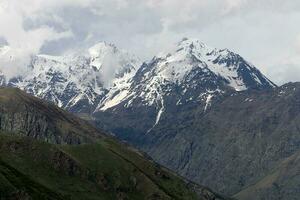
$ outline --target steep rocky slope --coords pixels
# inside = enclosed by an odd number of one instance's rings
[[[298,156],[300,148],[300,137],[299,132],[300,87],[300,83],[290,83],[280,87],[261,90],[250,90],[239,92],[233,92],[217,100],[203,113],[203,105],[184,105],[173,113],[166,109],[159,123],[149,132],[144,134],[140,133],[148,129],[140,119],[136,125],[130,115],[139,109],[127,112],[117,117],[114,112],[119,114],[117,109],[106,115],[113,117],[114,124],[109,120],[105,122],[106,127],[123,139],[129,141],[152,156],[155,160],[179,173],[184,176],[228,195],[234,195],[239,199],[253,199],[253,195],[258,199],[297,199],[299,195],[299,183]],[[137,113],[142,116],[148,114],[141,112]]]
[[[177,116],[165,116],[173,119],[171,123],[160,124],[151,134],[143,139],[143,144],[139,146],[147,152],[156,160],[162,164],[199,183],[205,184],[218,191],[231,195],[238,193],[237,197],[241,199],[251,199],[256,194],[258,199],[297,199],[299,195],[299,170],[297,170],[298,162],[297,156],[300,148],[300,138],[299,131],[300,87],[299,83],[290,83],[276,89],[265,91],[247,91],[232,95],[219,102],[204,115],[199,114],[196,108],[187,113],[193,116],[189,119],[186,113],[177,113]]]
[[[48,103],[44,102],[17,89],[1,88],[0,93],[0,117],[1,121],[0,148],[0,199],[7,199],[181,199],[199,199],[204,200],[225,199],[206,188],[185,180],[152,161],[147,160],[143,154],[103,134],[87,123]]]
[[[245,200],[249,200],[253,199],[253,194],[254,194],[261,199],[285,199],[296,200],[299,198],[300,178],[300,174],[299,170],[300,166],[300,156],[299,151],[294,154],[288,157],[282,161],[278,163],[276,167],[272,170],[264,177],[253,185],[251,185],[234,196],[235,198]]]

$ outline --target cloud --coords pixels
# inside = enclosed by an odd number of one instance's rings
[[[53,41],[72,36],[72,34],[70,31],[58,32],[53,29],[45,24],[26,30],[23,25],[24,21],[27,17],[34,17],[36,12],[39,12],[46,5],[41,5],[42,1],[31,1],[25,0],[21,2],[13,0],[7,1],[1,1],[0,8],[0,27],[1,25],[0,34],[1,38],[6,42],[4,43],[10,47],[6,49],[5,54],[0,55],[0,66],[2,70],[7,76],[11,76],[17,73],[23,73],[26,67],[30,60],[31,56],[38,53],[43,44],[47,41]]]
[[[296,48],[298,53],[300,54],[300,32],[298,36],[297,35],[296,44]]]
[[[31,54],[41,53],[58,54],[75,49],[86,48],[100,41],[105,41],[113,43],[122,48],[137,54],[144,59],[149,59],[156,54],[165,49],[185,36],[198,38],[209,45],[219,48],[229,48],[240,54],[257,66],[271,79],[280,84],[291,79],[300,81],[300,75],[297,70],[300,66],[297,58],[299,54],[299,41],[300,29],[297,25],[300,19],[300,1],[264,0],[189,0],[185,1],[179,0],[55,0],[48,1],[41,0],[1,0],[0,5],[0,26],[5,28],[0,29],[0,44],[7,43],[18,52],[22,67]],[[294,77],[298,72],[299,78]]]

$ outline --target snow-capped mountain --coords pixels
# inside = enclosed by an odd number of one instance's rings
[[[2,85],[5,81],[8,85],[20,88],[36,96],[53,102],[61,107],[76,113],[86,113],[90,114],[115,110],[125,110],[131,107],[148,107],[153,111],[155,118],[153,127],[159,122],[162,115],[168,107],[174,108],[189,104],[201,104],[204,112],[211,106],[213,100],[232,92],[253,89],[273,88],[275,85],[259,72],[255,67],[238,55],[226,49],[221,50],[209,47],[197,40],[184,38],[169,53],[162,53],[151,60],[142,64],[137,57],[119,49],[114,45],[103,42],[80,52],[75,52],[60,56],[40,55],[33,56],[29,68],[29,73],[6,80],[5,76],[0,74]],[[2,48],[1,54],[5,54],[8,48]]]
[[[232,52],[227,49],[221,50],[209,47],[197,40],[189,39],[185,38],[177,44],[175,48],[168,53],[162,54],[153,58],[150,62],[143,64],[131,81],[130,87],[124,88],[120,90],[110,92],[110,96],[106,97],[104,102],[98,106],[98,111],[104,111],[124,102],[123,106],[128,107],[135,104],[139,104],[158,107],[158,119],[164,108],[164,101],[168,99],[177,105],[181,105],[190,102],[204,103],[204,111],[208,108],[212,99],[220,94],[224,94],[228,91],[241,91],[249,89],[256,89],[271,88],[276,86],[253,66],[253,65],[246,61],[239,55]]]
[[[17,87],[39,97],[53,102],[63,108],[76,112],[91,113],[110,89],[110,88],[115,87],[122,89],[126,83],[135,73],[141,63],[137,57],[117,48],[114,45],[103,42],[97,44],[90,48],[81,52],[71,53],[61,56],[37,55],[33,57],[27,74],[10,79],[8,83],[11,86]]]
[[[257,69],[239,55],[227,49],[217,49],[209,47],[197,40],[185,38],[181,41],[170,51],[156,56],[150,61],[143,64],[132,78],[127,82],[127,86],[121,89],[115,88],[107,93],[104,99],[97,107],[93,115],[96,120],[96,124],[102,128],[106,128],[120,138],[128,141],[135,145],[140,145],[146,139],[151,139],[148,133],[153,132],[176,119],[182,123],[188,120],[193,124],[193,110],[196,109],[199,115],[204,115],[210,111],[217,103],[226,97],[247,90],[268,90],[276,86]]]

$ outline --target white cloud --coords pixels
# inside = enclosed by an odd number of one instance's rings
[[[46,41],[50,41],[57,40],[63,38],[72,36],[72,33],[70,31],[60,32],[55,31],[54,29],[46,25],[42,25],[33,29],[25,30],[23,24],[25,18],[34,16],[35,12],[39,12],[50,4],[45,3],[44,5],[42,1],[30,1],[26,0],[22,1],[8,0],[10,1],[1,1],[0,8],[0,26],[2,27],[0,30],[0,36],[4,38],[8,44],[10,48],[6,52],[6,54],[2,54],[0,58],[0,66],[3,72],[10,76],[14,75],[16,73],[23,73],[30,59],[31,55],[37,54],[42,46]]]
[[[225,6],[223,10],[224,10],[224,14],[232,12],[234,10],[240,9],[242,5],[243,5],[248,1],[244,0],[225,0]]]
[[[198,38],[209,45],[221,48],[228,48],[237,52],[256,65],[273,80],[280,84],[291,79],[296,80],[295,74],[300,75],[296,69],[300,68],[300,63],[297,59],[300,47],[299,37],[300,29],[297,25],[300,20],[300,1],[291,0],[287,1],[277,0],[174,0],[55,0],[48,1],[44,0],[0,0],[0,36],[1,40],[5,39],[20,57],[28,58],[31,54],[40,52],[57,54],[70,49],[90,46],[99,41],[106,41],[114,43],[124,49],[128,49],[142,57],[149,59],[155,54],[165,49],[185,36]]]
[[[297,38],[296,43],[297,52],[300,54],[300,32]]]

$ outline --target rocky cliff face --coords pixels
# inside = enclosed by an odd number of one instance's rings
[[[18,89],[0,88],[0,128],[2,131],[20,134],[53,143],[62,144],[60,143],[78,144],[92,141],[92,137],[101,137],[101,133],[87,124],[86,122],[79,120],[72,115],[67,113],[64,111],[57,108],[52,104],[44,102],[36,98],[32,97]]]

